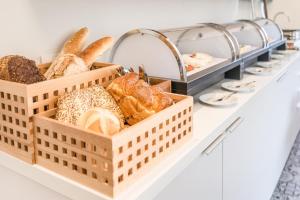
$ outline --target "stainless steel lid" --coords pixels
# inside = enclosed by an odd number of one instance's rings
[[[164,78],[175,80],[187,81],[189,74],[186,69],[183,57],[184,54],[202,53],[211,55],[213,57],[220,58],[221,61],[231,62],[238,58],[238,52],[235,45],[236,45],[230,36],[230,33],[216,25],[212,24],[199,24],[201,25],[160,30],[142,29],[136,29],[128,32],[121,36],[112,49],[110,61],[120,65],[133,67],[134,69],[141,65],[143,65],[149,76]]]

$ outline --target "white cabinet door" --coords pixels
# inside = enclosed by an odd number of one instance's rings
[[[222,144],[219,144],[209,155],[203,154],[201,155],[188,166],[184,171],[184,172],[174,179],[154,200],[200,200],[198,199],[207,200],[222,200]]]
[[[287,72],[285,73],[275,81],[276,93],[273,98],[273,100],[276,104],[272,113],[269,113],[277,116],[277,123],[272,123],[275,129],[273,132],[274,136],[272,142],[269,146],[269,151],[273,153],[269,156],[274,160],[269,164],[273,164],[272,170],[277,171],[282,170],[282,165],[284,165],[288,156],[292,146],[300,128],[300,117],[299,112],[297,109],[297,102],[299,101],[298,92],[300,85],[300,78],[298,77],[296,72],[299,71],[299,61],[290,66]]]
[[[300,103],[300,60],[291,65],[286,73],[277,80],[278,95],[277,96],[279,99],[278,103],[279,113],[281,113],[282,122],[281,125],[283,124],[282,131],[288,134],[291,141],[285,141],[293,144],[295,138],[300,127],[300,114],[299,109],[296,105]],[[288,153],[291,149],[287,149]]]
[[[223,184],[223,189],[224,200],[266,200],[270,198],[279,178],[295,138],[300,127],[299,118],[299,113],[296,108],[297,101],[297,89],[300,85],[300,82],[295,71],[298,66],[294,66],[267,87],[251,100],[241,111],[241,115],[244,120],[242,124],[234,130],[232,134],[226,137],[223,143]]]
[[[275,90],[274,84],[268,86],[265,90],[261,92],[245,106],[241,112],[241,116],[244,120],[231,134],[226,137],[223,143],[223,189],[224,200],[266,200],[270,199],[274,188],[277,182],[274,178],[273,166],[272,165],[277,163],[272,163],[270,157],[272,153],[268,150],[273,144],[273,140],[275,136],[276,128],[278,122],[278,112],[275,116],[273,111],[276,105],[272,98],[274,98]],[[276,171],[276,172],[279,177],[280,172]]]
[[[38,183],[11,170],[4,167],[0,166],[0,189],[1,195],[0,199],[3,200],[70,200],[70,199],[58,193],[53,191],[50,189]]]

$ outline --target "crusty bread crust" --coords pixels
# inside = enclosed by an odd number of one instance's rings
[[[150,86],[144,81],[139,79],[139,75],[135,73],[129,73],[125,75],[116,79],[107,87],[107,91],[112,95],[120,107],[125,117],[126,121],[129,125],[133,125],[146,118],[168,107],[174,103],[171,97],[165,93],[159,88],[155,86]]]
[[[97,57],[98,57],[104,53],[104,52],[110,48],[113,42],[113,38],[111,37],[105,37],[96,41],[91,44],[83,51],[79,54],[79,57],[81,57],[87,66],[90,66],[96,61]]]
[[[85,67],[88,71],[92,64],[96,61],[97,57],[103,54],[106,50],[110,48],[113,42],[112,37],[105,37],[98,40],[89,45],[85,50],[81,52],[83,44],[86,39],[88,32],[88,28],[83,28],[78,31],[65,43],[63,48],[59,55],[55,58],[49,68],[44,74],[47,80],[58,77],[64,75],[64,72],[69,66],[74,65],[79,62],[74,62],[80,60],[80,64],[82,63],[87,67]],[[82,71],[80,70],[76,73],[81,73]],[[74,72],[73,74],[75,74],[75,70]],[[79,67],[82,68],[84,67]]]
[[[68,59],[71,57],[67,56],[66,57],[66,60],[63,62],[61,62],[61,57],[65,56],[66,55],[74,55],[75,56],[79,54],[86,39],[89,31],[88,28],[84,27],[79,30],[70,37],[65,43],[59,55],[54,59],[52,63],[48,69],[44,74],[47,80],[54,78],[56,78],[57,75],[62,76],[65,69],[68,67],[69,63],[73,63],[73,59]]]
[[[61,54],[73,54],[78,55],[81,50],[88,35],[89,30],[87,29],[89,28],[86,27],[82,28],[71,36],[64,44],[63,48],[61,52]]]

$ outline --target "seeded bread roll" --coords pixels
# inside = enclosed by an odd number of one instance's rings
[[[35,62],[24,57],[15,55],[10,55],[12,56],[6,56],[0,59],[0,79],[26,84],[30,84],[38,82],[45,80],[45,78],[40,72]]]
[[[83,60],[87,66],[90,66],[96,61],[97,57],[101,56],[104,52],[110,48],[113,42],[113,38],[111,37],[104,37],[94,42],[87,47],[84,51],[79,54],[79,57],[83,59]]]
[[[86,127],[90,127],[93,123],[89,121],[89,124],[86,124],[87,120],[86,118],[89,117],[91,113],[87,113],[96,108],[108,110],[110,114],[111,112],[118,119],[119,123],[117,123],[122,129],[124,126],[124,117],[119,107],[116,103],[112,96],[101,86],[95,86],[77,91],[73,91],[62,96],[58,100],[57,107],[56,119],[62,122],[68,123],[86,128]],[[105,124],[110,121],[114,122],[113,118],[106,111],[100,113],[107,115],[107,119],[103,117],[99,120]],[[111,130],[107,130],[107,128],[102,128],[106,130],[104,134],[110,134],[115,131]],[[99,130],[103,130],[100,127]],[[113,129],[116,130],[116,127]]]

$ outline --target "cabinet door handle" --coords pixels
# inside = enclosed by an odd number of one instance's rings
[[[215,139],[203,152],[205,155],[210,155],[218,145],[222,142],[225,137],[225,136],[223,133]]]
[[[276,81],[278,82],[282,82],[280,81],[284,80],[285,76],[286,76],[288,71],[285,71],[285,73],[284,71]]]
[[[228,133],[233,133],[234,132],[236,128],[238,128],[240,124],[244,121],[242,117],[238,117],[234,122],[231,122],[233,123],[229,125],[225,132]]]

